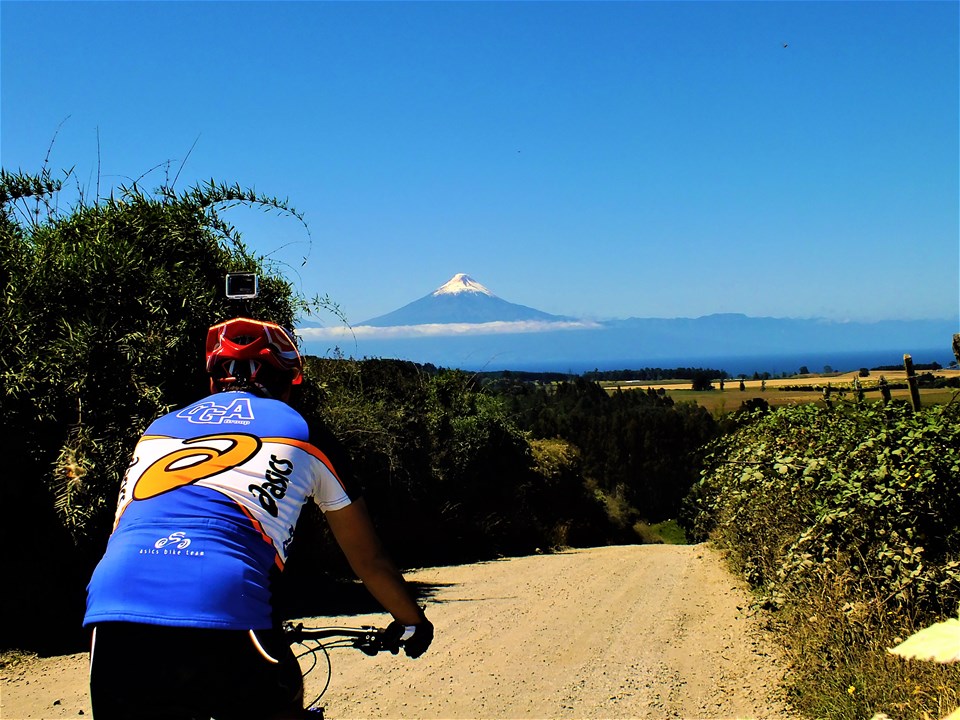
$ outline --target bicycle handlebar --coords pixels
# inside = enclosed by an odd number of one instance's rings
[[[363,626],[358,628],[340,627],[304,627],[302,623],[284,623],[283,628],[284,635],[289,643],[296,643],[311,639],[319,644],[321,640],[333,639],[334,643],[324,643],[325,647],[342,646],[354,647],[371,656],[375,655],[382,651],[388,651],[396,654],[402,646],[402,641],[388,644],[384,636],[384,629],[371,626]]]
[[[318,703],[328,688],[332,674],[328,649],[346,647],[358,649],[368,656],[374,656],[383,651],[388,651],[396,655],[404,644],[400,641],[387,642],[384,637],[386,630],[372,626],[350,627],[306,627],[301,623],[294,623],[287,621],[282,624],[283,635],[289,644],[302,646],[305,651],[296,655],[297,659],[308,656],[312,657],[313,663],[309,668],[301,668],[305,678],[317,665],[317,654],[321,655],[325,658],[327,671],[326,681],[316,698],[306,708],[305,717],[315,718],[318,714],[322,718],[322,708],[318,708]]]

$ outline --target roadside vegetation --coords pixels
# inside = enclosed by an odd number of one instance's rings
[[[693,539],[711,539],[729,552],[732,564],[757,591],[758,605],[771,610],[793,665],[791,688],[796,705],[809,717],[863,719],[882,712],[893,718],[942,717],[960,704],[960,667],[902,660],[887,650],[927,625],[958,616],[960,596],[960,402],[912,410],[904,403],[877,404],[845,402],[826,407],[802,405],[734,417],[734,427],[711,444],[701,479],[689,497],[683,519]]]

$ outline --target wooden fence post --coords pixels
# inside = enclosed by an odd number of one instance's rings
[[[903,358],[904,367],[906,372],[906,378],[910,392],[912,406],[914,411],[919,411],[921,407],[920,394],[919,395],[918,380],[913,365],[912,356],[904,353]]]
[[[878,383],[882,399],[884,405],[888,405],[891,400],[891,392],[889,388],[886,380],[884,376],[881,376]]]

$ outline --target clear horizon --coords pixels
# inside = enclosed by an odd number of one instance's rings
[[[179,190],[212,178],[289,200],[306,217],[310,233],[292,219],[240,207],[223,213],[255,251],[266,256],[307,296],[330,295],[352,324],[392,311],[429,293],[457,273],[466,273],[505,300],[554,314],[590,320],[635,317],[697,317],[719,313],[857,321],[960,318],[960,4],[953,2],[828,3],[666,2],[421,3],[229,2],[0,2],[0,158],[5,169],[33,172],[74,168],[60,206],[79,188],[90,198],[137,179],[148,189],[176,177]]]

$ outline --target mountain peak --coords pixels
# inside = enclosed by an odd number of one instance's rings
[[[566,317],[553,315],[529,307],[508,302],[496,296],[488,289],[464,273],[459,273],[430,294],[389,313],[366,321],[361,324],[377,327],[441,324],[479,324],[497,322],[505,323],[529,321],[549,322],[573,320]]]
[[[486,295],[492,297],[496,297],[489,289],[474,280],[468,275],[464,273],[457,273],[447,282],[435,290],[432,294],[433,296],[450,295],[457,295],[463,293],[477,293]]]

